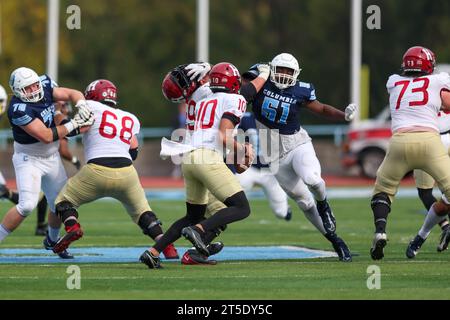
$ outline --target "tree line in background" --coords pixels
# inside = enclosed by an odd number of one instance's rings
[[[96,78],[108,78],[119,87],[119,100],[124,108],[138,115],[143,126],[173,126],[178,111],[176,106],[164,100],[160,86],[162,79],[171,67],[196,60],[196,0],[95,0],[60,0],[59,85],[84,90],[87,84]],[[319,100],[343,108],[349,101],[350,0],[250,0],[246,1],[232,0],[222,1],[210,0],[210,63],[228,61],[234,63],[242,73],[255,62],[269,62],[277,53],[288,52],[296,56],[302,69],[299,77],[304,81],[314,83]],[[450,63],[450,2],[446,0],[393,0],[363,0],[363,45],[362,62],[370,67],[370,115],[375,115],[387,104],[386,81],[389,75],[398,71],[402,55],[407,48],[414,45],[425,45],[436,53],[438,61]],[[28,66],[40,73],[45,73],[47,0],[2,0],[0,4],[1,24],[0,83],[7,88],[10,71],[20,66]],[[381,30],[369,30],[366,26],[366,7],[377,4],[381,10]],[[69,30],[66,26],[67,15],[66,8],[70,5],[78,5],[81,10],[81,30]],[[318,123],[324,121],[310,114],[304,114],[305,123]],[[7,121],[2,119],[0,126],[7,127]]]

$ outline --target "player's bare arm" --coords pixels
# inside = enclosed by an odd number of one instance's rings
[[[330,105],[322,103],[317,100],[315,100],[310,102],[306,102],[305,105],[308,109],[315,113],[326,116],[327,117],[331,119],[334,119],[345,120],[345,113],[342,111]]]
[[[441,94],[442,104],[442,109],[445,111],[450,111],[450,91],[444,90],[442,90],[440,96]]]
[[[53,97],[55,101],[71,101],[75,104],[76,104],[81,100],[85,100],[85,99],[84,95],[80,91],[73,89],[61,87],[57,87],[53,89]]]
[[[26,126],[20,126],[23,130],[41,142],[45,143],[47,144],[57,140],[54,139],[55,133],[54,135],[54,130],[58,131],[57,132],[58,138],[66,136],[69,132],[67,126],[63,125],[59,125],[53,128],[47,128],[43,122],[39,119],[35,119]]]

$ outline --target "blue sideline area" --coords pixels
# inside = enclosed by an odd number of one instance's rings
[[[51,252],[43,249],[27,249],[23,248],[11,249],[0,249],[0,264],[42,264],[65,263],[75,264],[82,263],[133,263],[137,262],[145,247],[88,247],[84,248],[71,248],[70,251],[76,258],[68,260],[61,259]],[[334,252],[323,251],[291,246],[243,246],[241,247],[226,247],[218,254],[214,256],[214,259],[219,261],[258,260],[272,260],[303,259],[333,257],[338,257]],[[181,257],[188,248],[184,247],[176,247]],[[179,260],[162,260],[168,262],[172,261],[179,262]]]

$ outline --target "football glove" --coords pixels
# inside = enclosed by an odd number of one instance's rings
[[[78,170],[80,169],[81,165],[81,164],[79,160],[76,156],[73,156],[71,162],[76,168]]]
[[[185,67],[185,70],[188,70],[187,74],[190,78],[190,80],[195,80],[199,81],[211,70],[211,66],[210,64],[205,62],[206,63],[192,63]]]
[[[76,107],[78,108],[78,113],[82,119],[86,120],[89,119],[91,111],[85,100],[79,100],[75,106]]]
[[[267,64],[259,64],[257,67],[257,68],[259,72],[259,77],[261,77],[265,79],[266,81],[269,77],[270,73],[270,66]]]
[[[78,112],[74,117],[74,118],[70,120],[70,122],[74,127],[74,129],[77,129],[85,126],[89,126],[93,124],[94,122],[94,115],[91,111],[87,119],[84,119]]]
[[[345,109],[345,120],[348,121],[352,121],[354,119],[357,109],[357,105],[353,103],[350,103]]]

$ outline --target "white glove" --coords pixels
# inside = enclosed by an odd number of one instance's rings
[[[91,112],[91,111],[85,100],[79,100],[75,106],[76,107],[78,108],[78,113],[81,118],[85,120],[89,119]]]
[[[188,70],[187,74],[190,78],[190,80],[195,80],[197,77],[197,81],[199,81],[211,70],[211,66],[210,64],[205,62],[206,63],[192,63],[185,67],[185,70]]]
[[[353,103],[350,103],[345,109],[345,120],[348,121],[352,121],[354,119],[357,109],[357,105]]]
[[[70,120],[70,122],[74,127],[74,129],[77,129],[85,126],[89,126],[93,124],[95,119],[94,116],[94,115],[91,111],[87,119],[84,119],[78,112],[74,117],[74,118]]]
[[[267,64],[259,64],[257,67],[257,68],[259,72],[259,77],[261,77],[265,79],[266,81],[269,77],[270,73],[270,66]]]

